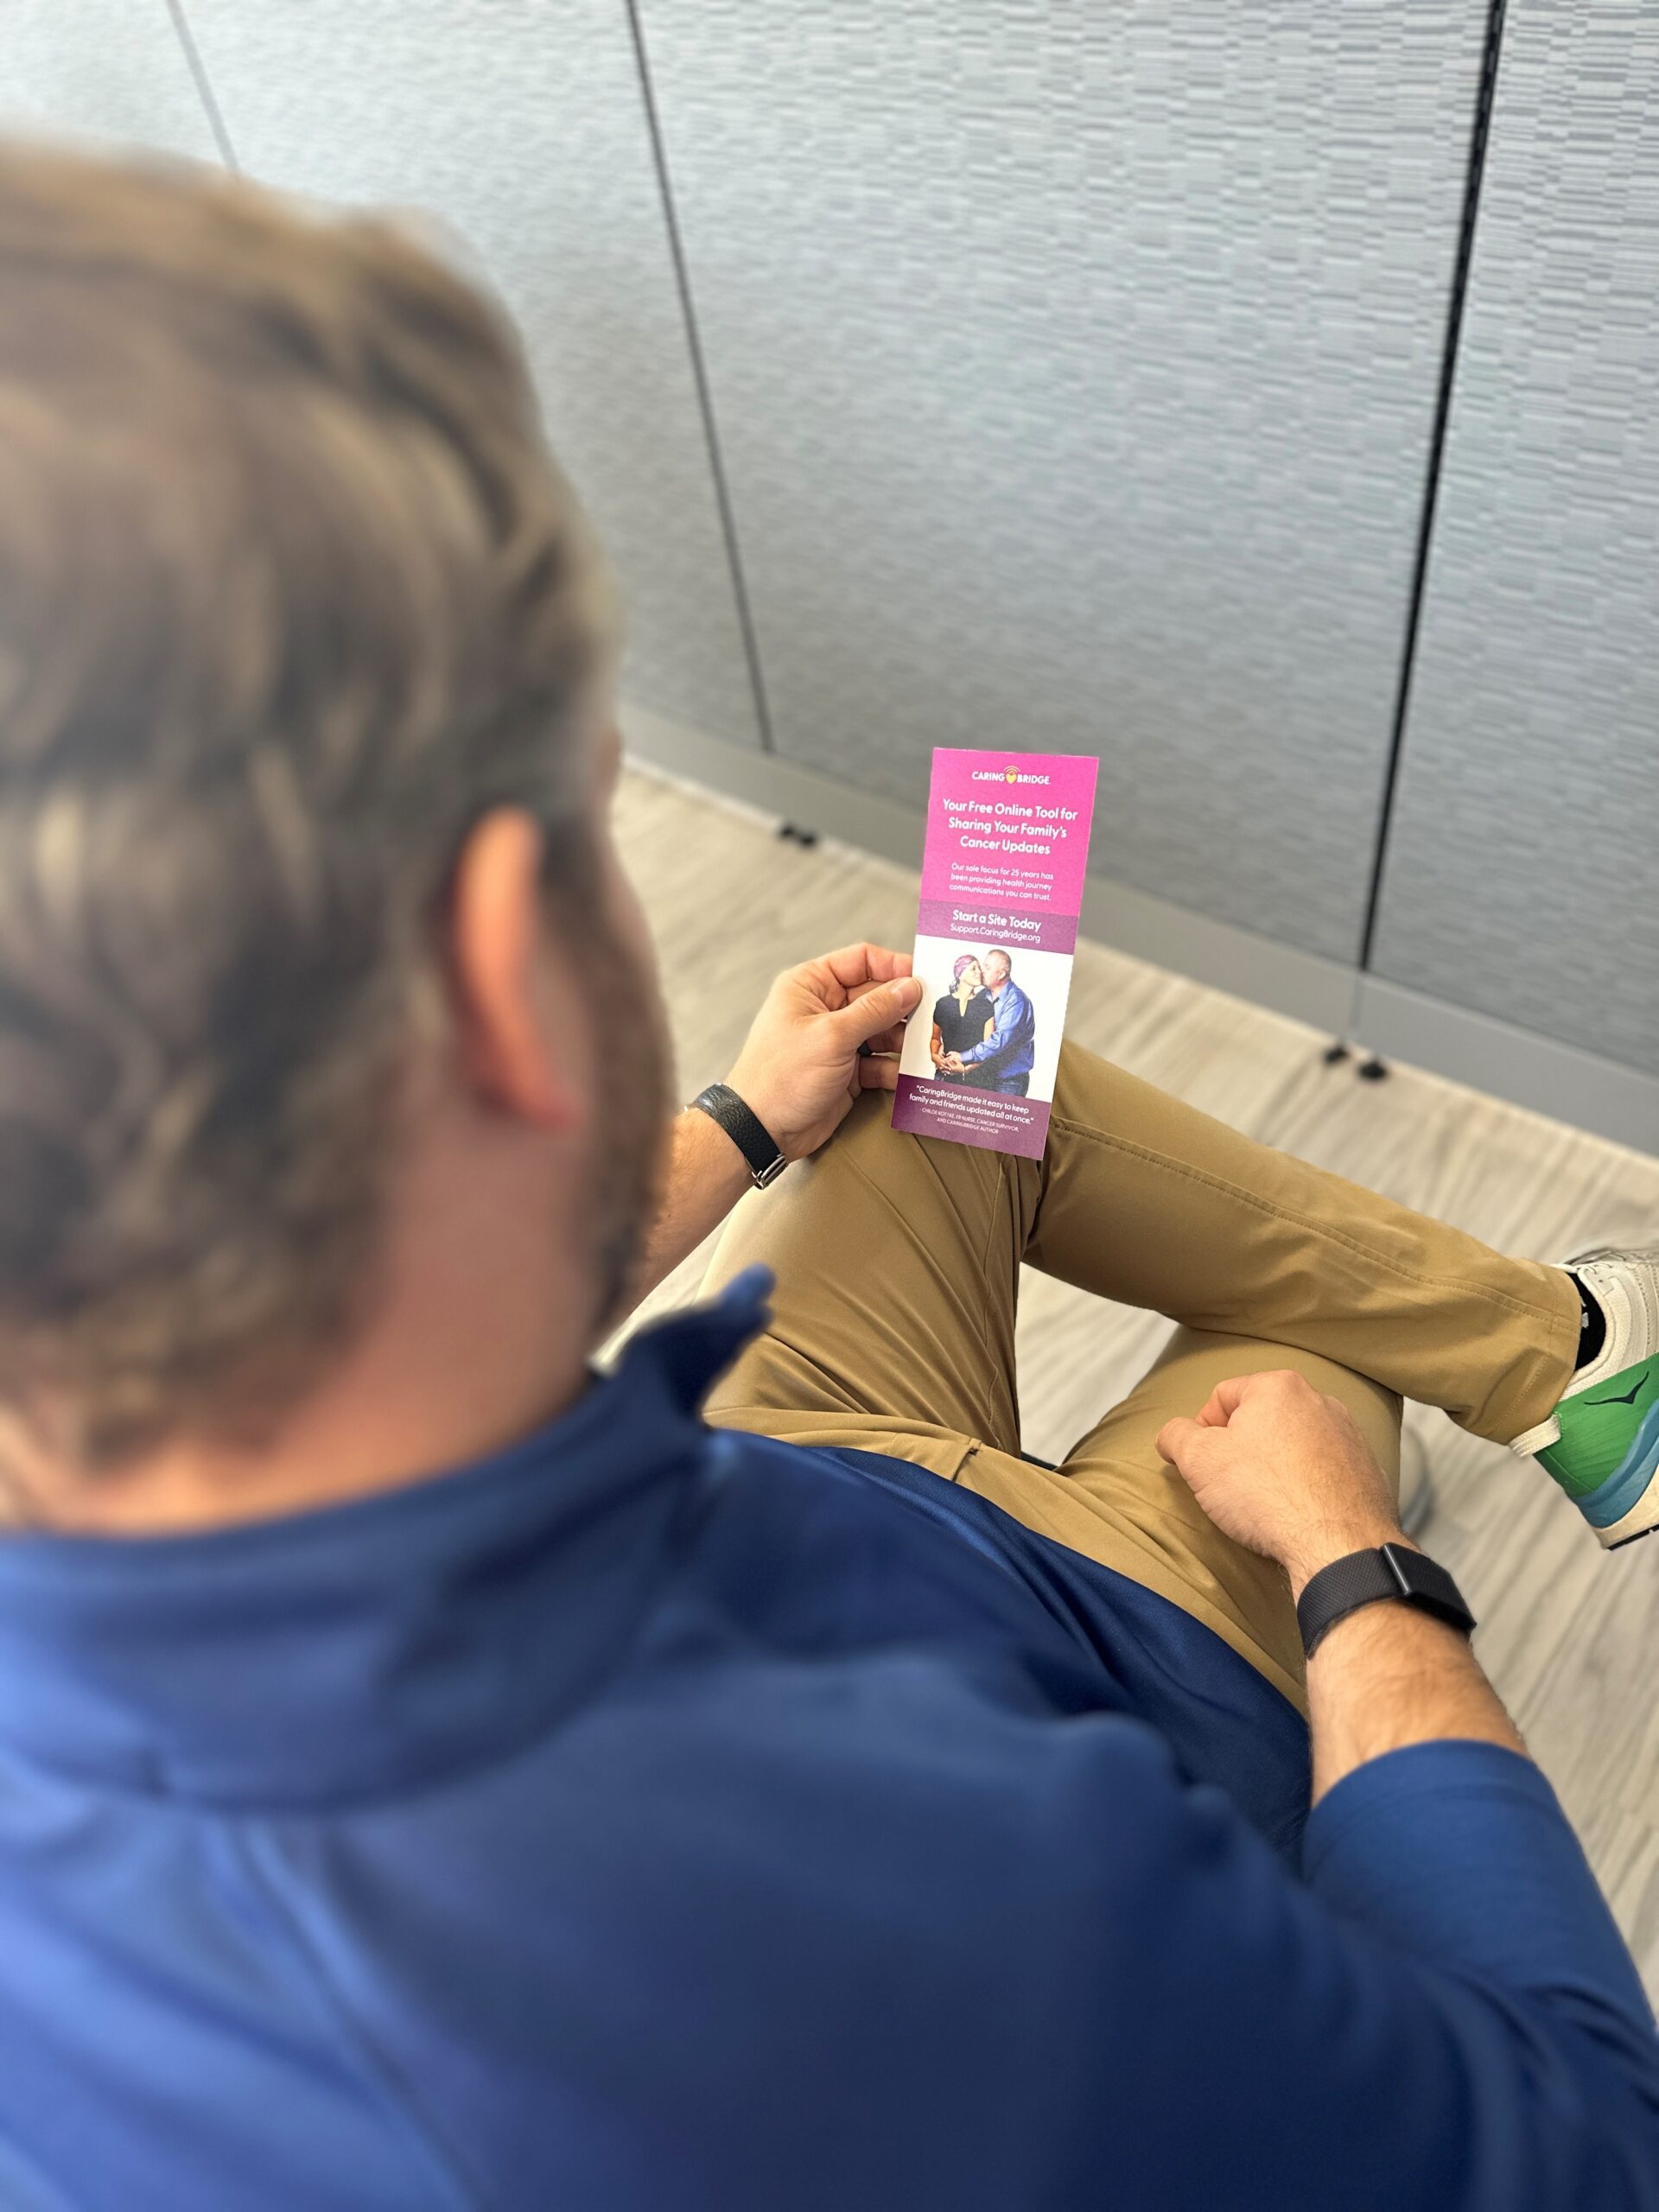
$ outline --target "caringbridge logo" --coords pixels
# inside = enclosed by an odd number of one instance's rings
[[[1022,784],[1046,785],[1051,781],[1048,773],[1022,770],[1011,764],[1001,770],[981,770],[972,772],[971,779],[977,781],[1005,782],[1009,785]]]

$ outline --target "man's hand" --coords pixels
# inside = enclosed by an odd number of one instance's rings
[[[877,1054],[898,1053],[904,1020],[919,1001],[921,987],[910,978],[910,956],[859,944],[785,971],[775,979],[728,1079],[791,1160],[815,1150],[832,1135],[861,1089],[894,1089],[898,1069],[893,1058],[861,1058],[859,1046],[868,1043]],[[690,1108],[675,1120],[659,1206],[632,1291],[636,1300],[661,1281],[723,1220],[749,1186],[749,1171],[741,1152],[715,1121]]]
[[[942,1055],[938,1065],[945,1071],[958,1074],[965,1073],[965,1064],[959,1054],[953,1052]]]
[[[1196,1420],[1173,1419],[1159,1433],[1158,1449],[1181,1471],[1205,1510],[1224,1534],[1286,1567],[1294,1599],[1319,1569],[1353,1552],[1405,1541],[1387,1479],[1344,1407],[1294,1371],[1271,1371],[1230,1379],[1220,1383]],[[1525,1747],[1481,1670],[1465,1637],[1443,1622],[1395,1601],[1360,1607],[1328,1629],[1307,1666],[1307,1688],[1313,1739],[1314,1802],[1356,1768],[1393,1750],[1449,1738],[1483,1740],[1525,1755]]]
[[[1348,1553],[1405,1541],[1388,1480],[1345,1408],[1293,1370],[1248,1374],[1220,1383],[1195,1420],[1172,1419],[1159,1433],[1157,1448],[1183,1475],[1206,1513],[1222,1530],[1248,1548],[1277,1560],[1287,1570],[1294,1596],[1318,1569]]]
[[[833,1134],[861,1089],[896,1087],[897,1065],[891,1058],[860,1058],[859,1047],[868,1043],[874,1055],[898,1053],[904,1022],[919,1001],[922,987],[911,977],[911,956],[861,943],[784,971],[774,980],[728,1081],[771,1133],[791,1160],[812,1153]]]

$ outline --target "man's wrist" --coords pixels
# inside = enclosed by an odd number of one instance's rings
[[[1358,1552],[1380,1548],[1384,1543],[1417,1549],[1397,1522],[1378,1516],[1349,1523],[1324,1525],[1300,1539],[1281,1560],[1290,1583],[1293,1604],[1298,1602],[1312,1577],[1336,1561]]]
[[[696,1176],[698,1185],[714,1192],[728,1191],[734,1200],[753,1184],[753,1177],[745,1157],[724,1128],[700,1109],[688,1104],[678,1116],[675,1160]]]
[[[748,1098],[730,1082],[718,1082],[707,1086],[691,1103],[691,1109],[709,1118],[721,1132],[743,1162],[756,1186],[765,1188],[780,1173],[790,1155]]]
[[[721,1082],[736,1094],[762,1125],[787,1160],[792,1160],[799,1156],[798,1132],[790,1126],[791,1116],[783,1099],[777,1096],[779,1086],[774,1075],[770,1077],[766,1060],[745,1053]]]

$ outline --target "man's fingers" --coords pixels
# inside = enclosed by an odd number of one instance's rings
[[[906,976],[865,990],[843,1008],[828,1017],[839,1026],[844,1039],[851,1045],[873,1040],[906,1020],[918,1003],[922,994],[920,983]]]
[[[856,1061],[856,1084],[862,1090],[895,1090],[899,1074],[899,1063],[895,1058],[867,1058]]]
[[[837,949],[823,957],[823,963],[849,995],[863,991],[869,984],[887,984],[898,978],[910,976],[912,956],[866,942]]]
[[[1241,1385],[1246,1378],[1227,1378],[1217,1386],[1196,1416],[1197,1421],[1205,1427],[1224,1427],[1242,1401]]]
[[[1188,1464],[1195,1450],[1200,1447],[1207,1432],[1199,1421],[1184,1417],[1174,1417],[1163,1425],[1155,1440],[1156,1449],[1165,1460],[1182,1470]]]
[[[1293,1371],[1264,1369],[1227,1378],[1219,1382],[1196,1416],[1198,1423],[1207,1428],[1224,1427],[1249,1399],[1259,1395],[1281,1391],[1287,1385],[1294,1389],[1303,1379]]]
[[[1228,1378],[1217,1385],[1196,1414],[1194,1425],[1205,1429],[1225,1428],[1232,1414],[1237,1409],[1243,1383],[1250,1377]]]
[[[1257,1370],[1224,1379],[1216,1387],[1197,1417],[1201,1424],[1212,1427],[1224,1427],[1247,1399],[1265,1389],[1275,1388],[1284,1378],[1279,1370]]]
[[[903,1050],[904,1025],[896,1024],[889,1030],[866,1040],[869,1052],[898,1054]]]

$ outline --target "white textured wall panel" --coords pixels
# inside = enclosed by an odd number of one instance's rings
[[[1510,0],[1377,944],[1382,976],[1645,1070],[1659,1072],[1659,8]]]
[[[1093,862],[1103,872],[1321,954],[1353,957],[1390,729],[1484,19],[1481,4],[1306,0],[1258,10],[1221,0],[1107,6],[1096,0],[643,0],[642,15],[728,462],[780,752],[895,798],[919,800],[935,743],[1096,748],[1103,760]]]
[[[156,149],[206,160],[216,159],[215,140],[163,0],[3,0],[0,6],[0,128],[16,127]]]
[[[189,0],[201,54],[240,162],[252,175],[330,198],[420,206],[448,217],[481,257],[525,332],[555,445],[597,522],[620,571],[631,612],[627,688],[651,707],[738,742],[757,742],[754,713],[626,12],[616,0]]]

